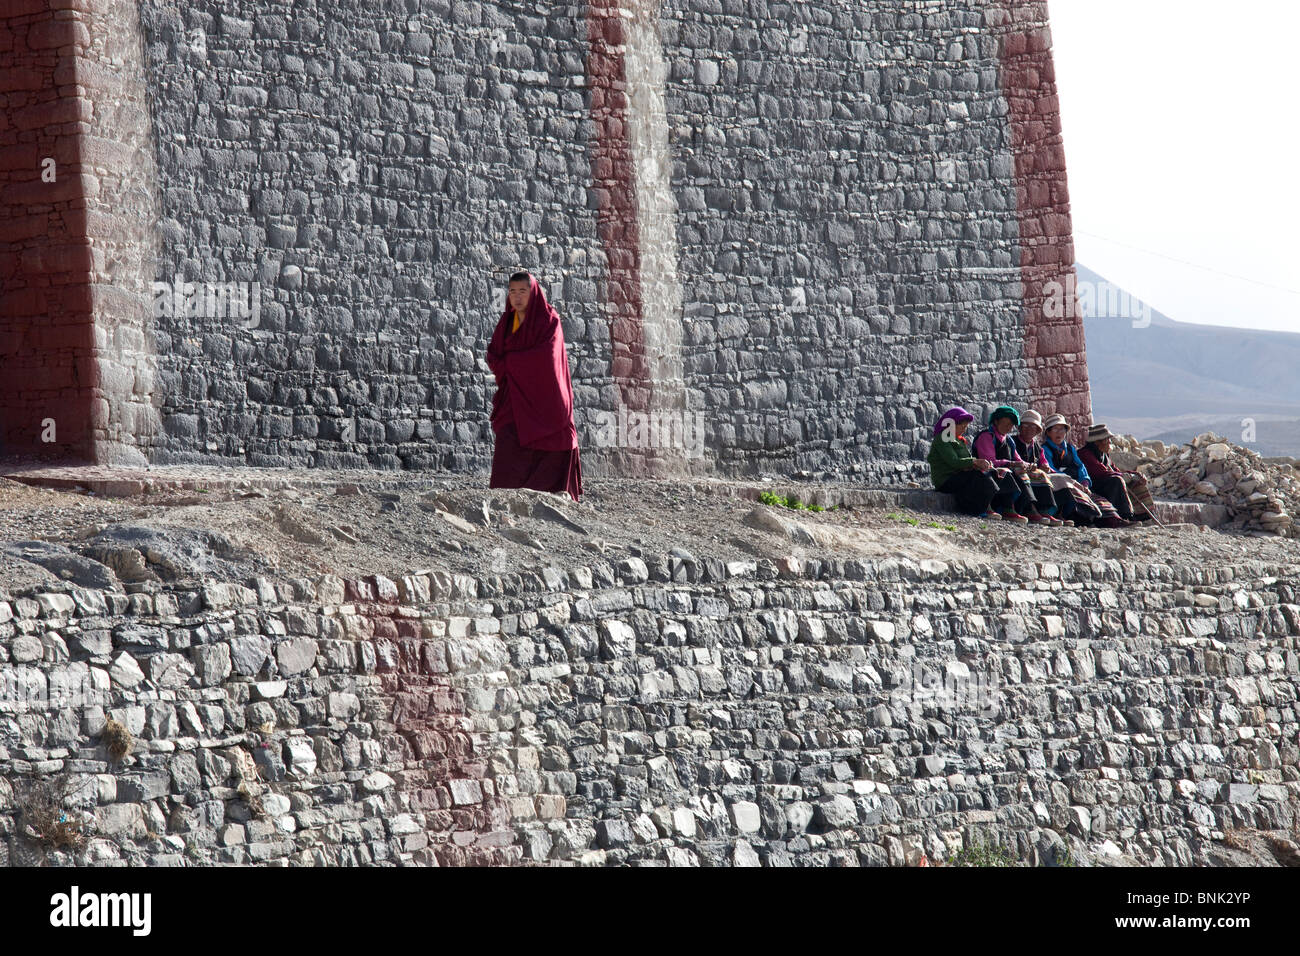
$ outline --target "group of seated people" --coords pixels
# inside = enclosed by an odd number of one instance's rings
[[[965,434],[975,416],[958,406],[944,412],[934,426],[934,438],[928,458],[935,488],[955,496],[958,511],[981,518],[1055,525],[1077,525],[1116,528],[1154,519],[1154,503],[1143,476],[1116,468],[1109,457],[1112,435],[1104,424],[1090,425],[1085,445],[1077,449],[1065,438],[1071,427],[1059,413],[1044,420],[1038,412],[1029,409],[1021,416],[1013,407],[1003,405],[992,410],[987,426],[971,441]]]

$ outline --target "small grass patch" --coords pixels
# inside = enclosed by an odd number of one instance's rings
[[[1250,844],[1246,834],[1241,830],[1237,828],[1233,828],[1225,831],[1221,842],[1227,846],[1236,850],[1245,851],[1249,850]]]
[[[963,867],[1008,867],[1019,866],[1020,863],[1009,849],[998,844],[974,844],[964,847],[956,853],[949,856],[946,862],[948,866]]]
[[[116,761],[121,761],[130,753],[133,743],[133,738],[130,732],[122,723],[110,718],[106,721],[100,736],[101,741],[104,745],[109,756]]]
[[[782,496],[771,492],[761,492],[759,498],[760,502],[773,507],[782,507],[794,510],[804,510],[813,512],[838,511],[842,506],[837,505],[827,508],[822,506],[801,501],[797,495]]]
[[[1054,851],[1054,861],[1052,865],[1056,867],[1076,867],[1077,864],[1074,858],[1070,843],[1064,840],[1061,844],[1057,845]]]
[[[63,805],[71,787],[69,774],[64,772],[58,775],[31,779],[21,786],[15,796],[15,806],[19,815],[19,831],[25,839],[39,848],[43,853],[52,850],[82,850],[86,844],[86,836],[79,822],[71,819]]]

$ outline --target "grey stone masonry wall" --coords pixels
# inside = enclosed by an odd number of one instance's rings
[[[482,359],[509,270],[536,270],[565,320],[583,448],[596,474],[603,460],[593,438],[597,412],[617,409],[607,286],[619,283],[601,241],[593,176],[587,4],[436,1],[139,0],[160,192],[159,281],[252,291],[256,316],[234,315],[219,294],[195,314],[154,318],[162,428],[150,456],[157,463],[240,460],[255,465],[483,469],[491,456],[490,379]],[[828,467],[881,477],[922,468],[928,421],[954,401],[976,407],[1027,398],[1015,183],[1007,103],[999,87],[999,42],[988,22],[1003,6],[988,0],[925,4],[674,0],[658,11],[668,152],[670,195],[638,199],[675,218],[676,258],[657,261],[653,290],[676,289],[681,312],[655,321],[678,323],[685,405],[705,423],[705,468],[732,473]]]
[[[412,864],[903,865],[995,841],[1024,861],[1045,864],[1123,855],[1140,863],[1195,865],[1230,827],[1291,828],[1300,784],[1300,567],[1186,568],[1111,561],[1010,566],[951,562],[801,560],[726,562],[679,552],[564,569],[549,567],[481,578],[418,570],[405,577],[272,581],[0,595],[0,844],[9,862],[122,863]],[[67,819],[87,837],[79,850],[51,849],[31,830],[33,782],[64,776]],[[108,751],[109,719],[132,735],[129,753],[117,760]]]
[[[95,315],[94,342],[97,377],[93,402],[95,461],[103,464],[144,465],[161,427],[156,403],[155,354],[147,333],[151,326],[152,289],[157,263],[158,186],[147,89],[143,68],[143,44],[135,0],[102,0],[87,11],[89,45],[77,67],[77,81],[93,104],[90,134],[82,140],[82,164],[97,185],[88,202],[88,232],[93,250],[91,284]]]
[[[890,475],[907,458],[925,458],[931,433],[925,426],[953,403],[1025,398],[1016,194],[1007,104],[999,88],[999,43],[985,27],[993,3],[798,3],[726,0],[720,4],[672,2],[660,20],[669,64],[668,105],[674,138],[674,187],[678,199],[686,379],[711,422],[710,451],[739,472],[787,466],[791,448],[798,468],[863,465],[867,474]]]
[[[259,316],[161,317],[157,323],[166,441],[157,462],[241,459],[255,465],[463,469],[486,464],[491,452],[490,381],[483,358],[508,273],[522,266],[540,274],[563,313],[575,379],[588,385],[608,373],[608,337],[594,308],[595,229],[587,198],[586,113],[582,83],[586,38],[581,6],[460,2],[229,0],[179,3],[142,0],[163,192],[161,279],[258,282]]]

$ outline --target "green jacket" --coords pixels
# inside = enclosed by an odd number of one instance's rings
[[[933,485],[939,489],[953,474],[973,467],[974,457],[971,450],[964,437],[953,441],[945,440],[942,434],[934,439],[927,459],[931,467]]]

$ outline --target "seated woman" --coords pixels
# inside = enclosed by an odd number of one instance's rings
[[[1095,525],[1108,528],[1125,527],[1130,523],[1120,517],[1111,502],[1092,490],[1090,478],[1074,447],[1065,440],[1070,427],[1063,415],[1055,414],[1046,419],[1042,446],[1045,459],[1051,471],[1050,479],[1057,493],[1057,499],[1063,506],[1062,517],[1069,516],[1079,525]]]
[[[1011,441],[1018,456],[1030,466],[1025,478],[1035,499],[1039,514],[1058,517],[1063,524],[1073,526],[1075,521],[1067,519],[1065,514],[1067,494],[1054,494],[1058,490],[1051,480],[1052,473],[1039,438],[1042,433],[1042,417],[1037,411],[1027,410],[1020,418],[1017,434],[1011,437]]]
[[[993,519],[1002,517],[995,508],[1010,510],[1016,491],[1015,486],[1005,487],[991,474],[992,466],[988,461],[974,458],[964,433],[974,416],[963,408],[954,407],[943,413],[934,426],[934,439],[927,459],[931,467],[933,484],[937,490],[955,496],[957,509],[965,514]]]
[[[976,455],[991,462],[999,479],[1008,478],[1017,491],[1011,509],[1002,511],[1003,520],[1061,525],[1061,520],[1039,513],[1035,497],[1025,480],[1030,466],[1019,457],[1012,441],[1008,437],[1011,430],[1019,424],[1019,413],[1009,406],[998,406],[990,415],[988,426],[976,437],[973,448]],[[1017,513],[1016,508],[1020,509],[1024,514]]]
[[[1092,424],[1088,432],[1088,441],[1079,451],[1079,457],[1088,471],[1097,492],[1112,502],[1121,518],[1130,521],[1149,521],[1154,519],[1154,502],[1148,490],[1145,478],[1137,473],[1122,471],[1114,466],[1109,457],[1112,435],[1105,424]],[[1140,510],[1134,508],[1134,498]]]

